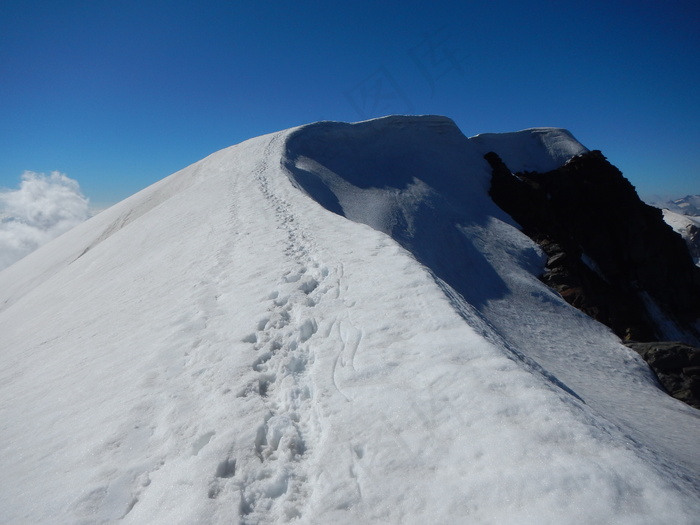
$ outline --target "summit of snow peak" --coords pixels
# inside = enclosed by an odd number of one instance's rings
[[[546,172],[556,169],[573,157],[589,151],[586,147],[579,143],[569,131],[561,128],[545,127],[538,127],[515,132],[479,134],[470,138],[483,154],[494,152],[498,154],[512,172]]]

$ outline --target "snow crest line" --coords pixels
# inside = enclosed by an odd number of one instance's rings
[[[553,374],[535,361],[524,354],[500,336],[497,329],[481,313],[466,302],[463,297],[448,284],[432,272],[430,272],[435,282],[445,295],[456,312],[473,328],[483,337],[496,346],[508,351],[507,356],[520,363],[533,373],[541,376],[548,382],[562,390],[584,404],[586,403],[578,394]]]

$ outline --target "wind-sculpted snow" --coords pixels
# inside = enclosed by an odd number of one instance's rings
[[[485,195],[491,182],[485,161],[451,120],[441,117],[388,117],[356,124],[322,123],[305,127],[290,136],[287,142],[286,164],[294,183],[328,210],[372,227],[393,237],[422,263],[465,297],[470,304],[478,306],[507,293],[506,285],[465,231],[471,228],[481,228],[495,216],[499,220],[510,220]],[[541,262],[532,248],[521,255],[536,266]],[[467,273],[454,260],[463,261],[471,270]],[[484,278],[475,282],[473,274],[480,275]]]
[[[695,412],[659,392],[643,362],[600,326],[579,314],[536,280],[540,253],[488,199],[488,170],[480,154],[447,118],[392,118],[358,124],[321,123],[254,139],[215,154],[93,219],[0,274],[0,466],[0,508],[7,523],[438,523],[500,524],[697,523],[700,468],[695,441],[700,425]]]

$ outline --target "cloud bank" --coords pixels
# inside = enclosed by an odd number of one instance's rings
[[[4,269],[42,245],[72,228],[90,217],[89,200],[82,195],[78,182],[55,170],[48,175],[27,171],[22,175],[19,189],[15,190],[0,191],[0,270]]]

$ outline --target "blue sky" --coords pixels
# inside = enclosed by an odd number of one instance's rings
[[[113,203],[215,151],[258,135],[322,119],[355,121],[392,113],[443,114],[453,118],[466,135],[543,126],[567,127],[588,148],[601,150],[643,194],[678,196],[700,192],[700,6],[691,1],[580,1],[398,2],[244,1],[112,0],[68,1],[8,0],[0,9],[0,188],[15,188],[23,171],[59,171],[78,181],[95,206]]]

